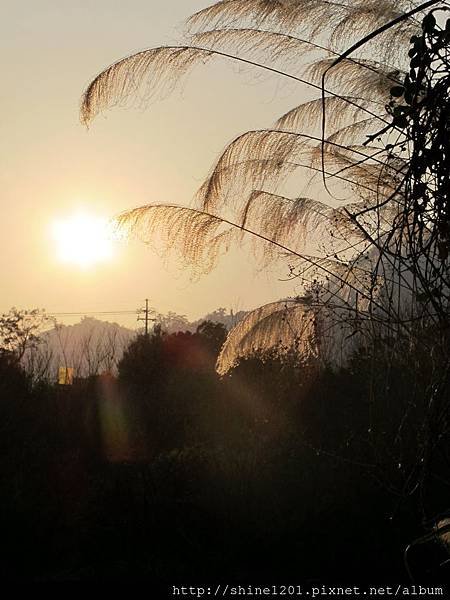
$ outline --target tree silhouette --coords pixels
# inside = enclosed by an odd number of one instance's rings
[[[0,353],[6,352],[14,356],[18,363],[21,361],[27,350],[34,348],[40,342],[38,334],[47,326],[54,323],[54,319],[46,315],[45,311],[37,309],[27,310],[21,310],[14,307],[9,312],[0,316]]]

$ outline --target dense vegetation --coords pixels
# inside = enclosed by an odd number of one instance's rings
[[[407,581],[403,559],[406,546],[426,531],[420,523],[421,511],[437,513],[445,507],[448,454],[437,461],[425,498],[405,489],[398,457],[401,453],[405,469],[416,460],[417,434],[424,410],[417,401],[411,410],[411,395],[420,396],[420,390],[411,390],[407,363],[395,366],[387,379],[382,357],[355,356],[348,369],[335,372],[317,364],[300,364],[293,354],[280,359],[273,355],[249,357],[222,379],[214,372],[214,363],[226,332],[222,325],[206,322],[194,333],[163,334],[158,328],[149,337],[140,336],[129,345],[120,363],[118,378],[106,375],[77,380],[74,385],[32,384],[11,352],[3,352],[0,359],[2,542],[2,577],[26,580],[100,580],[144,578],[161,584],[197,580],[271,581],[288,580]],[[443,579],[444,546],[429,542],[425,552],[413,547],[408,558],[411,570],[420,581]],[[374,403],[366,374],[369,369],[383,381]],[[427,373],[423,365],[423,386],[427,385]]]

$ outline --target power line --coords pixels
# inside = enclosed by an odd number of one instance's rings
[[[141,309],[129,310],[105,311],[91,311],[69,312],[57,312],[45,313],[51,316],[75,316],[98,315],[104,315],[133,314],[139,314],[140,310]]]
[[[149,307],[149,302],[147,298],[145,301],[145,308],[140,308],[133,310],[123,310],[101,311],[86,311],[54,312],[50,312],[46,314],[51,317],[71,317],[88,316],[111,315],[137,315],[137,321],[145,321],[145,334],[148,335],[149,321],[155,321],[158,320],[149,316],[150,313],[155,311]],[[143,317],[139,316],[143,313]]]

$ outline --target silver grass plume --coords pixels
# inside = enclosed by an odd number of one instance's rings
[[[385,107],[391,98],[390,89],[401,81],[408,66],[407,47],[410,36],[420,31],[420,21],[405,14],[419,2],[404,0],[223,0],[191,16],[181,45],[147,49],[118,61],[97,76],[87,88],[81,105],[81,121],[88,125],[99,112],[118,104],[143,103],[170,93],[193,67],[215,59],[230,61],[276,76],[287,78],[316,92],[316,98],[291,109],[266,130],[246,132],[228,145],[197,194],[194,207],[152,204],[123,213],[117,220],[119,227],[167,252],[172,251],[202,274],[213,268],[220,253],[250,237],[260,249],[262,262],[282,256],[290,263],[293,277],[304,282],[322,279],[321,314],[302,300],[276,302],[253,313],[231,333],[219,359],[218,370],[224,372],[259,344],[293,346],[312,356],[326,355],[316,333],[333,330],[332,321],[354,328],[354,312],[382,320],[395,300],[394,290],[413,289],[405,274],[397,275],[395,261],[387,254],[381,267],[377,247],[402,244],[401,240],[387,238],[393,222],[401,218],[400,202],[407,161],[400,156],[397,141],[387,153],[385,139],[370,137],[390,122]],[[336,64],[336,59],[352,43],[402,15],[403,20]],[[300,174],[302,191],[290,197],[283,187]],[[350,330],[346,328],[344,338],[333,332],[329,348],[341,343]],[[324,91],[321,82],[324,72],[328,74]],[[338,199],[326,201],[329,191]],[[349,314],[348,320],[341,317],[344,310]]]

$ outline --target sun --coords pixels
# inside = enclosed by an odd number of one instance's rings
[[[52,225],[52,236],[56,246],[57,255],[59,260],[85,269],[92,267],[97,264],[111,260],[113,256],[113,248],[112,229],[108,220],[88,213],[78,213],[55,221]]]

